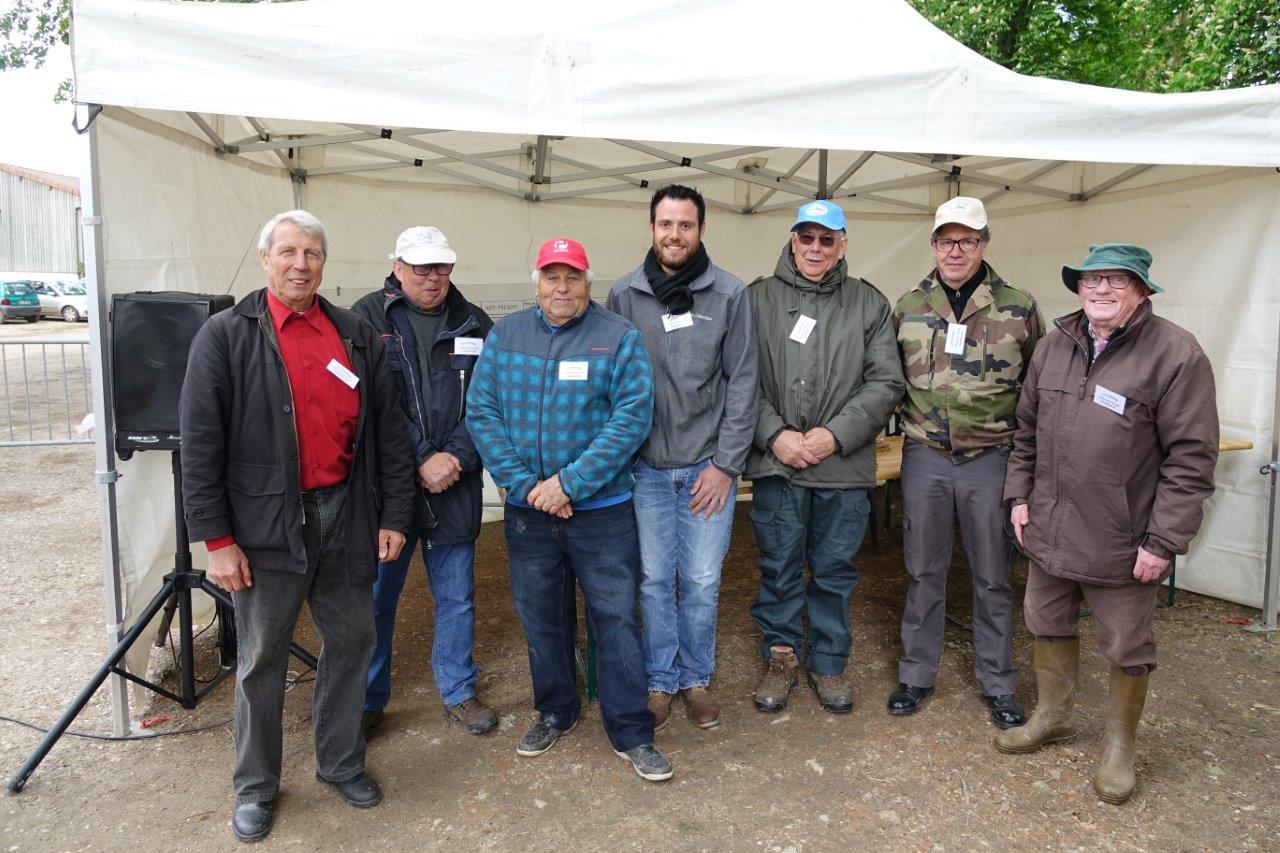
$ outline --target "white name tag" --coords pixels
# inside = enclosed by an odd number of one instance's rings
[[[483,345],[483,339],[472,337],[459,337],[454,339],[454,355],[478,356],[482,353]]]
[[[816,325],[816,319],[810,317],[802,314],[798,318],[789,336],[791,340],[796,341],[801,344],[805,344],[809,338]]]
[[[331,359],[327,366],[328,371],[330,372],[350,388],[354,389],[358,383],[359,377],[336,359]]]
[[[563,381],[580,381],[588,379],[589,371],[589,362],[583,361],[566,361],[559,364],[558,378]]]
[[[1127,398],[1100,385],[1096,385],[1093,400],[1095,403],[1118,414],[1123,415],[1127,401]]]
[[[693,326],[693,316],[689,311],[678,315],[665,314],[662,318],[663,325],[666,332],[670,332],[677,329]]]
[[[946,341],[944,349],[945,353],[952,355],[963,355],[965,351],[967,326],[963,324],[949,323],[947,332]]]

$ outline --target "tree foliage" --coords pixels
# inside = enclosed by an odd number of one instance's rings
[[[30,66],[37,67],[43,64],[50,48],[60,42],[64,44],[68,43],[70,22],[69,0],[10,0],[12,7],[0,15],[0,70]]]
[[[1210,90],[1280,82],[1280,5],[1274,0],[1060,0],[909,0],[925,18],[979,54],[1020,73],[1125,89],[1166,92]]]

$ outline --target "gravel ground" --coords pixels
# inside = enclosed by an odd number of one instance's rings
[[[1106,672],[1085,621],[1078,741],[1023,758],[998,755],[990,747],[993,730],[971,680],[972,646],[968,632],[949,622],[939,691],[918,716],[891,719],[882,708],[896,681],[897,627],[905,585],[896,530],[883,531],[877,555],[864,545],[853,609],[855,711],[840,717],[825,714],[803,683],[781,715],[757,714],[748,700],[758,673],[758,634],[746,614],[755,586],[755,551],[745,506],[740,506],[721,599],[717,684],[725,721],[718,729],[699,731],[679,714],[657,739],[678,770],[671,783],[642,782],[609,750],[595,710],[548,754],[532,760],[514,755],[515,741],[532,718],[526,649],[511,605],[500,526],[486,524],[478,549],[476,658],[482,669],[481,695],[503,715],[499,731],[473,738],[445,720],[427,666],[431,628],[429,593],[420,570],[412,575],[403,600],[394,667],[396,688],[385,725],[370,747],[369,766],[385,786],[386,801],[371,812],[351,810],[313,780],[309,681],[304,678],[287,698],[284,785],[277,824],[264,849],[634,849],[803,851],[870,847],[914,849],[1277,849],[1280,801],[1280,640],[1241,631],[1233,621],[1253,614],[1247,609],[1186,593],[1156,618],[1162,657],[1139,735],[1140,790],[1127,806],[1111,807],[1093,796],[1090,781],[1105,715]],[[231,697],[229,682],[190,712],[159,699],[134,715],[170,715],[159,731],[213,725],[204,732],[123,744],[64,737],[20,794],[0,797],[0,850],[231,849]],[[7,591],[0,618],[0,714],[49,725],[105,654],[93,457],[90,447],[0,448],[1,583]],[[34,731],[0,721],[0,768],[7,779],[40,739]],[[956,623],[968,622],[969,582],[958,551],[949,600]],[[101,690],[75,724],[77,730],[107,734],[110,710]],[[1019,611],[1016,659],[1024,674],[1023,701],[1034,703],[1034,674]],[[203,673],[217,665],[211,635],[200,639],[197,660]],[[298,640],[318,651],[314,629],[304,617]],[[164,672],[170,651],[153,651],[152,671]]]

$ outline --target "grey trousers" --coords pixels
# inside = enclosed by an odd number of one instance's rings
[[[364,770],[365,744],[360,728],[366,675],[375,640],[371,587],[351,587],[345,563],[345,544],[340,537],[345,501],[342,487],[303,494],[306,523],[303,528],[308,560],[307,574],[273,571],[252,571],[252,587],[233,593],[238,643],[235,719],[236,760],[233,781],[237,804],[270,801],[278,794],[282,762],[282,720],[289,646],[305,598],[323,642],[315,684],[312,713],[317,771],[322,778],[336,783],[353,778]]]
[[[974,673],[984,695],[1013,694],[1018,675],[1012,661],[1012,609],[1011,572],[1017,553],[1002,500],[1007,452],[999,449],[959,465],[914,441],[905,441],[902,468],[904,558],[909,582],[901,629],[903,655],[899,663],[899,681],[918,687],[932,687],[936,681],[943,642],[947,575],[952,553],[954,525],[958,522],[972,579],[973,599]]]

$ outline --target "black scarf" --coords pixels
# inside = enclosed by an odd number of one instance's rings
[[[696,251],[684,266],[669,275],[662,269],[652,248],[648,252],[644,261],[644,272],[656,297],[660,300],[672,315],[687,313],[693,308],[693,299],[689,285],[707,270],[710,265],[710,261],[704,245],[700,245]]]

